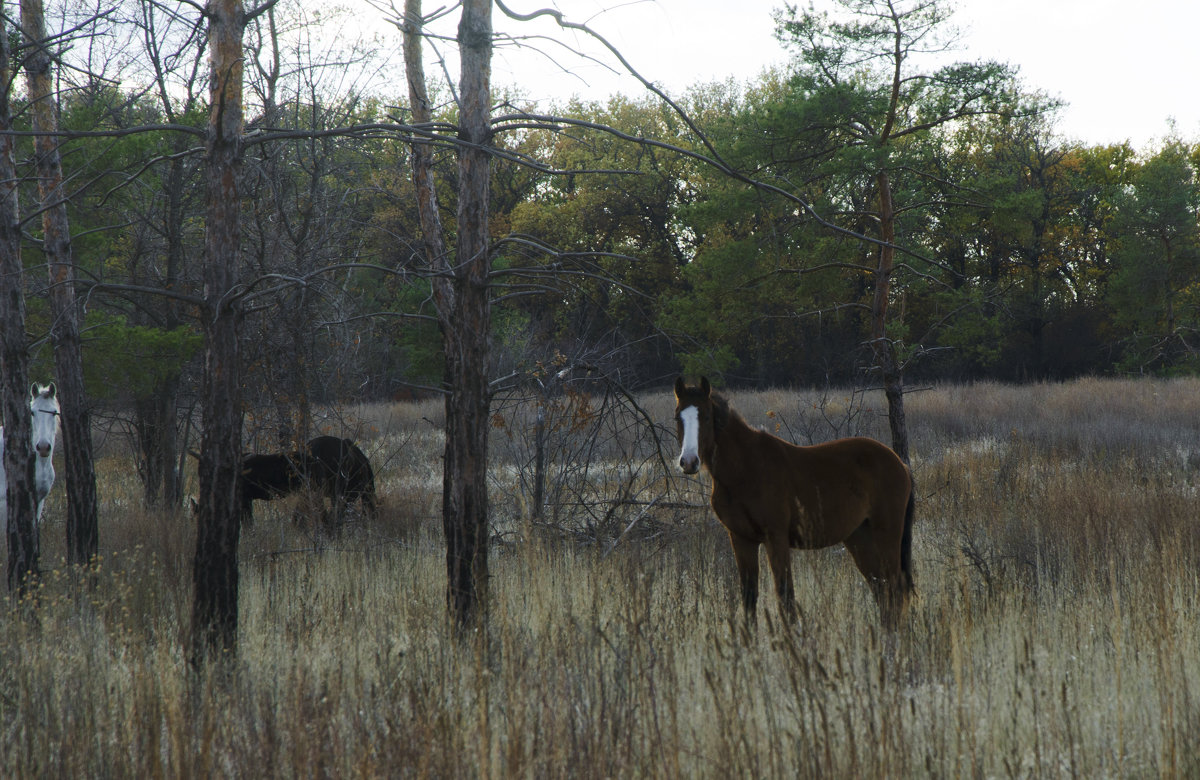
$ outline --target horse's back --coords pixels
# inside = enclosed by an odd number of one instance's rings
[[[346,444],[349,440],[328,435],[323,435],[312,438],[305,447],[310,455],[324,462],[335,463],[341,459]]]
[[[906,486],[911,482],[910,469],[890,447],[875,439],[867,437],[849,437],[806,447],[797,448],[805,453],[805,460],[824,472],[823,476],[830,479],[846,481],[856,477],[883,490],[891,490]],[[907,488],[903,492],[907,498]]]
[[[793,519],[797,540],[808,539],[795,546],[820,547],[841,541],[868,519],[888,527],[902,528],[912,485],[909,469],[892,449],[877,440],[865,437],[851,437],[808,446],[793,446],[787,459],[791,475],[790,487],[799,508]]]
[[[323,465],[332,474],[347,470],[356,465],[362,453],[351,439],[323,435],[314,438],[307,443],[306,449],[311,458]]]
[[[338,486],[351,495],[368,494],[373,498],[374,494],[374,474],[368,458],[352,439],[324,435],[313,438],[307,445],[307,450],[313,461],[320,464],[325,479],[339,482]]]

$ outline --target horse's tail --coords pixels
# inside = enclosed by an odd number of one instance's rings
[[[916,494],[915,479],[910,470],[910,493],[906,508],[904,525],[901,542],[901,570],[904,583],[904,588],[907,593],[911,593],[916,589],[913,575],[911,555],[912,530],[915,512],[915,498]]]
[[[350,440],[346,440],[351,450],[357,457],[358,465],[357,474],[362,483],[357,489],[367,515],[372,521],[378,517],[378,506],[374,471],[369,459],[361,449]]]
[[[378,514],[378,507],[375,483],[375,479],[373,469],[368,460],[364,457],[364,465],[366,470],[365,489],[363,492],[363,500],[366,506],[367,513],[372,520],[376,519]]]

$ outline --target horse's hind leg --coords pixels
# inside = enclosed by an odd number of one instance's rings
[[[878,579],[872,579],[870,583],[880,614],[881,623],[887,632],[894,632],[900,627],[900,623],[907,608],[907,595],[900,582]]]
[[[897,629],[907,605],[908,597],[907,579],[901,571],[899,542],[881,534],[871,528],[871,522],[867,521],[845,540],[845,547],[868,583],[879,608],[880,618],[884,628],[890,631]]]
[[[372,522],[378,519],[378,507],[376,498],[373,492],[368,492],[364,490],[360,494],[360,502],[364,512],[365,517]]]
[[[796,610],[794,586],[791,568],[792,553],[787,537],[783,539],[768,539],[766,544],[768,560],[772,573],[783,619],[788,626],[796,621]]]

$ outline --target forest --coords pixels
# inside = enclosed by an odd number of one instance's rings
[[[557,360],[589,365],[633,388],[660,385],[679,372],[706,373],[738,386],[870,383],[869,325],[877,216],[873,170],[889,170],[898,250],[887,330],[910,376],[926,379],[1027,381],[1093,375],[1171,375],[1195,370],[1200,189],[1197,144],[1171,137],[1155,148],[1081,147],[1054,135],[1054,104],[995,64],[964,65],[900,96],[904,132],[872,144],[883,116],[878,83],[818,75],[801,46],[804,31],[781,24],[780,35],[796,49],[796,66],[748,84],[698,84],[667,106],[654,94],[542,108],[524,104],[518,91],[494,98],[491,221],[494,375],[524,374]],[[358,75],[384,65],[385,49],[319,49],[320,25],[299,5],[280,4],[248,27],[246,154],[242,191],[243,247],[237,278],[248,304],[242,331],[247,392],[278,402],[389,399],[441,384],[441,339],[430,311],[429,279],[419,264],[420,229],[406,140],[388,127],[406,121],[406,98]],[[201,338],[193,313],[179,297],[199,290],[204,221],[199,143],[206,118],[202,42],[129,2],[75,30],[59,46],[90,59],[62,72],[57,90],[65,196],[84,315],[86,388],[94,400],[138,409],[197,384]],[[26,221],[25,265],[34,375],[49,376],[49,312],[37,224]],[[447,170],[439,204],[452,223],[455,203],[452,145],[435,145],[435,164]],[[452,129],[456,110],[447,86],[435,87],[434,123]],[[16,137],[18,163],[32,165],[32,137]],[[29,130],[17,93],[13,129]],[[25,166],[22,186],[35,187],[36,177]]]

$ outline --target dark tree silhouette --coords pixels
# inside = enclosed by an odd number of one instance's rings
[[[42,0],[21,0],[21,22],[24,45],[28,50],[24,57],[32,115],[38,187],[41,204],[43,235],[42,244],[48,266],[50,281],[49,297],[53,322],[51,333],[61,408],[61,429],[67,499],[66,534],[68,561],[78,564],[89,563],[98,551],[97,503],[89,405],[85,396],[80,325],[81,314],[75,291],[76,278],[67,211],[58,133],[59,127],[49,40],[46,34]]]
[[[0,517],[6,523],[8,548],[7,583],[10,590],[23,595],[31,577],[36,575],[39,563],[35,522],[34,459],[31,444],[31,427],[27,395],[29,386],[18,192],[13,136],[6,132],[12,129],[10,98],[12,81],[10,40],[4,18],[0,14],[0,370],[4,435],[8,443],[3,447],[7,489],[6,493],[7,517]]]
[[[488,573],[488,510],[487,477],[490,391],[489,387],[491,315],[489,281],[491,262],[489,239],[491,64],[492,28],[490,0],[464,1],[457,35],[461,54],[459,97],[458,193],[455,246],[452,262],[438,208],[431,147],[419,141],[412,144],[413,179],[417,190],[426,261],[433,278],[433,291],[445,357],[446,438],[443,468],[443,522],[447,545],[448,603],[460,629],[471,625],[485,608]],[[414,126],[432,120],[421,58],[422,17],[420,0],[408,0],[405,5],[404,48]]]
[[[246,16],[240,0],[210,0],[204,12],[209,21],[210,79],[210,109],[206,145],[207,168],[203,322],[206,347],[202,397],[204,422],[199,469],[199,515],[193,571],[192,662],[236,651],[238,612],[238,545],[240,529],[235,487],[241,456],[240,360],[237,333],[241,305],[234,293],[240,242],[239,174],[243,156],[243,60],[242,37]]]

